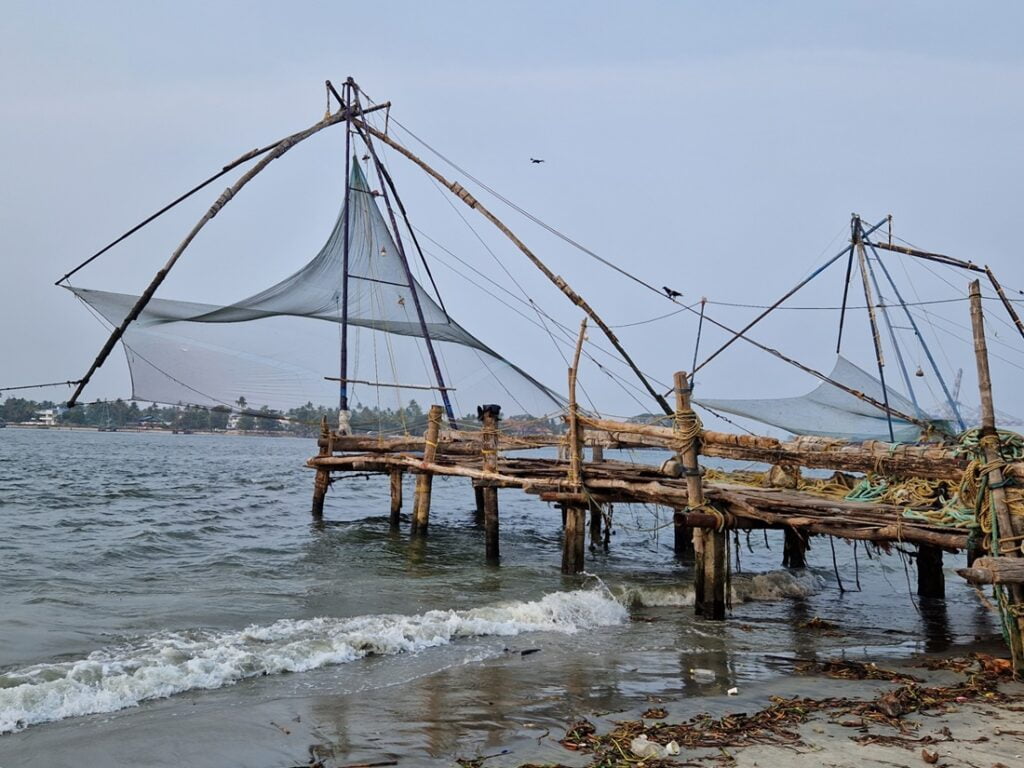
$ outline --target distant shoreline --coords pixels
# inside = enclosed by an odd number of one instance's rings
[[[288,437],[308,440],[313,438],[282,432],[247,430],[248,431],[232,430],[211,431],[207,430],[174,430],[166,428],[127,426],[105,429],[94,426],[80,425],[49,425],[23,422],[19,423],[8,422],[4,428],[30,430],[75,431],[93,432],[108,431],[153,434],[217,436],[248,437]]]

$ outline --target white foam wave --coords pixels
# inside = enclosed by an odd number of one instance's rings
[[[160,633],[129,643],[96,651],[82,659],[60,663],[41,664],[0,675],[0,735],[36,724],[89,714],[110,712],[190,690],[217,688],[256,676],[309,670],[328,665],[342,664],[370,655],[389,655],[419,651],[450,643],[461,638],[516,635],[544,630],[568,634],[591,628],[619,624],[626,619],[626,609],[603,590],[578,590],[549,594],[537,601],[508,603],[462,611],[432,611],[415,616],[377,615],[340,619],[281,620],[266,626],[251,626],[239,632],[186,631]]]
[[[732,574],[732,598],[734,602],[773,601],[816,594],[824,587],[824,580],[809,571],[772,571],[759,574]],[[667,585],[634,585],[616,589],[616,597],[625,604],[634,607],[679,607],[692,606],[695,598],[694,589],[691,582]]]

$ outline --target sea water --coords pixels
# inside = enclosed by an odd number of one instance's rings
[[[913,596],[914,566],[896,551],[884,556],[836,542],[835,562],[827,539],[813,539],[807,571],[781,570],[782,540],[777,532],[741,534],[732,551],[731,618],[723,623],[694,618],[691,568],[673,558],[669,509],[617,506],[609,551],[588,552],[587,575],[560,576],[560,513],[518,490],[501,490],[501,567],[485,565],[482,529],[468,480],[435,478],[429,535],[420,541],[388,528],[388,478],[339,475],[329,492],[322,525],[310,520],[312,473],[303,463],[316,447],[311,439],[7,429],[0,433],[0,765],[288,765],[305,763],[319,749],[339,760],[399,757],[415,765],[483,753],[534,729],[555,730],[576,716],[628,708],[655,697],[707,697],[735,687],[767,686],[791,669],[780,657],[893,654],[940,649],[994,637],[994,625],[974,594],[949,573],[946,602],[922,602]],[[816,615],[838,626],[832,631],[804,627]],[[657,462],[661,456],[623,454],[615,458]],[[695,681],[692,669],[712,670],[714,679]]]

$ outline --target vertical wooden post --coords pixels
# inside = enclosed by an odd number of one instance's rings
[[[312,515],[315,520],[322,520],[325,497],[330,483],[330,474],[328,469],[317,468],[314,483],[314,491],[312,503]],[[329,456],[331,452],[329,442],[330,434],[326,417],[323,417],[321,422],[319,456],[324,457]]]
[[[604,457],[603,453],[604,445],[594,442],[592,446],[592,463],[600,463],[604,461]]]
[[[585,510],[582,506],[565,506],[566,520],[563,538],[562,574],[571,574],[581,573],[584,569],[584,557],[586,526]]]
[[[477,519],[476,524],[480,524],[482,522],[484,515],[484,500],[483,487],[474,483],[473,485],[476,514]]]
[[[674,535],[673,544],[674,553],[682,560],[687,561],[693,561],[695,554],[693,536],[694,538],[694,529],[687,525],[685,511],[676,509],[673,513],[673,531]]]
[[[426,471],[417,476],[416,490],[411,528],[411,533],[418,535],[425,535],[428,529],[431,498],[432,480],[432,475]],[[428,422],[425,434],[425,442],[423,458],[424,462],[433,462],[436,456],[438,439],[443,408],[435,404],[430,407],[428,414]]]
[[[710,529],[699,530],[703,538],[701,559],[697,562],[697,568],[703,572],[702,593],[695,595],[695,613],[708,619],[723,620],[726,614],[726,596],[728,557],[727,540],[726,532]]]
[[[694,537],[697,577],[695,581],[695,612],[707,618],[720,619],[725,618],[727,551],[725,531],[702,529]],[[698,510],[706,507],[698,458],[701,427],[691,404],[691,392],[686,374],[678,371],[674,377],[676,408],[674,426],[682,443],[680,458],[686,477],[689,509]]]
[[[1019,538],[1024,530],[1024,521],[1011,513],[1005,492],[999,438],[995,423],[995,412],[992,393],[979,280],[970,283],[971,317],[981,403],[981,425],[979,441],[986,462],[995,467],[987,473],[994,516],[991,552],[992,557],[1021,557]],[[1015,672],[1018,676],[1024,674],[1024,612],[1020,611],[1024,603],[1024,586],[1017,584],[1006,585],[1007,606],[1002,607]],[[1004,539],[1012,540],[1004,547]]]
[[[794,569],[799,569],[806,568],[806,552],[809,548],[805,534],[792,528],[787,527],[784,531],[783,567]]]
[[[390,514],[390,527],[397,529],[400,525],[400,519],[403,500],[403,473],[401,469],[392,469],[390,472],[390,497],[391,501]]]
[[[919,545],[917,549],[916,563],[917,567],[917,593],[919,597],[936,598],[945,598],[945,585],[943,567],[943,553],[941,548],[929,545]]]
[[[592,505],[590,509],[590,542],[589,547],[591,551],[597,551],[602,545],[602,529],[603,517],[601,508],[596,505]]]
[[[586,329],[587,321],[585,317],[581,323],[573,361],[568,373],[568,443],[569,461],[568,484],[571,489],[578,492],[583,492],[583,441],[578,416],[578,407],[576,399],[576,385],[579,362]],[[567,574],[583,572],[586,529],[585,508],[581,506],[562,507],[565,513],[564,522],[562,571]]]
[[[485,543],[485,555],[487,563],[496,564],[500,561],[498,490],[493,484],[482,487],[484,515]],[[484,472],[497,472],[498,432],[498,418],[500,410],[497,406],[490,405],[480,408],[483,425],[482,434],[482,467]]]

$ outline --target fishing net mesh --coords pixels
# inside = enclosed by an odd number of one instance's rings
[[[132,398],[163,403],[235,407],[243,400],[246,409],[268,408],[280,412],[308,403],[337,407],[340,383],[324,378],[338,375],[340,360],[345,212],[344,205],[325,244],[311,261],[287,278],[247,298],[225,305],[154,298],[122,338],[132,381]],[[562,408],[557,395],[456,323],[414,277],[389,230],[359,164],[355,162],[350,181],[348,315],[349,333],[348,393],[350,406],[400,410],[411,401],[441,403],[426,341],[431,338],[457,417],[471,412],[481,403],[499,402],[507,413],[539,417]],[[138,298],[133,295],[70,287],[74,294],[112,325],[120,324]],[[419,300],[422,322],[412,292]]]
[[[885,413],[877,407],[827,382],[822,383],[808,394],[798,397],[766,399],[703,399],[696,402],[713,410],[746,417],[784,429],[794,434],[829,436],[855,441],[889,439],[888,419]],[[888,387],[884,388],[879,380],[839,355],[829,378],[882,403],[887,392],[889,407],[906,415],[934,422],[937,429],[948,432],[948,424],[931,419],[905,397]],[[917,424],[893,416],[892,421],[893,432],[897,442],[914,442],[921,437],[922,430]]]

